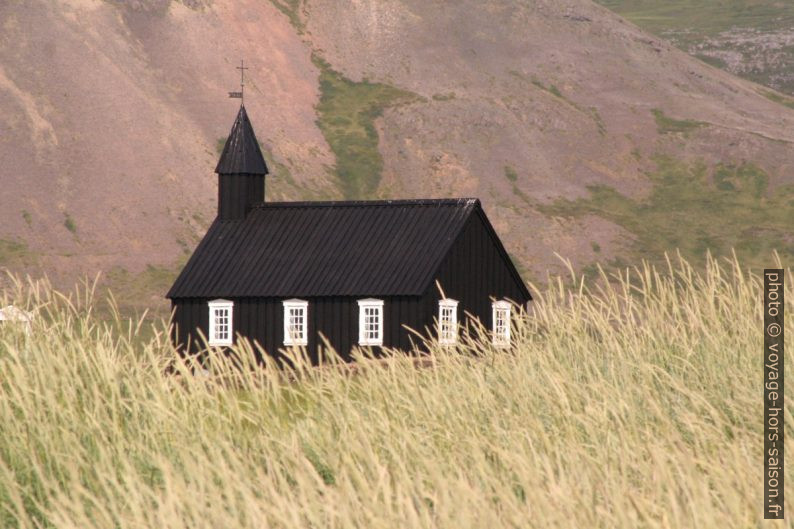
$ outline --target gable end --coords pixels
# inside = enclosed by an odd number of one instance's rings
[[[444,257],[437,266],[425,290],[425,295],[436,289],[435,280],[454,269],[459,263],[451,262],[456,259],[461,259],[460,255],[455,255],[457,246],[463,244],[464,237],[473,235],[469,233],[472,228],[471,223],[478,221],[485,239],[495,252],[498,260],[504,267],[504,271],[512,282],[520,295],[524,299],[515,299],[516,302],[524,303],[533,299],[529,291],[496,232],[478,201],[475,209],[477,213],[471,215],[453,242],[446,248]],[[483,264],[479,273],[483,273],[488,265]],[[470,272],[469,278],[476,276],[478,272]],[[454,285],[447,285],[441,284],[442,288],[451,287]],[[482,255],[473,257],[481,260]],[[487,259],[493,264],[493,257]],[[456,282],[462,282],[459,278]]]
[[[527,301],[531,301],[533,299],[525,283],[509,255],[495,230],[490,222],[481,206],[478,204],[476,211],[488,232],[495,247],[502,257],[514,280],[522,291],[525,296]]]

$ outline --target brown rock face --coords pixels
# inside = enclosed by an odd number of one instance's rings
[[[593,215],[560,219],[540,212],[555,199],[589,197],[588,185],[603,184],[639,200],[649,194],[655,154],[708,164],[752,161],[768,174],[770,188],[791,182],[794,111],[761,96],[756,86],[703,64],[586,0],[429,2],[425,0],[187,1],[12,0],[0,4],[0,239],[25,244],[30,260],[6,255],[5,265],[18,270],[35,261],[38,270],[67,282],[84,273],[123,268],[134,275],[152,266],[174,269],[195,244],[216,212],[216,145],[227,133],[237,109],[225,92],[237,89],[240,57],[249,65],[245,104],[268,159],[283,169],[268,180],[269,198],[340,197],[332,171],[337,160],[318,123],[318,105],[323,95],[315,54],[352,82],[371,81],[396,87],[419,95],[412,102],[388,107],[374,122],[384,169],[376,195],[402,197],[479,196],[508,247],[535,279],[541,279],[546,268],[560,266],[554,252],[571,257],[577,265],[626,253],[635,235],[616,222]],[[699,124],[690,131],[665,131],[658,116]],[[165,291],[148,293],[153,301]]]

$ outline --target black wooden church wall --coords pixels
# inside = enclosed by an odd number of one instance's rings
[[[459,301],[458,310],[458,322],[465,323],[465,314],[475,316],[488,329],[492,329],[492,301],[506,299],[526,307],[526,288],[512,265],[508,265],[510,258],[498,242],[497,236],[479,207],[471,216],[442,264],[436,277],[446,297]],[[429,314],[431,320],[438,315],[438,302],[441,298],[438,288],[434,283],[423,298],[423,314]]]
[[[446,296],[458,301],[458,322],[465,324],[467,314],[475,315],[488,330],[492,325],[492,299],[508,299],[521,304],[527,301],[520,279],[509,264],[509,258],[497,242],[493,229],[478,208],[477,212],[472,214],[442,263],[436,276]],[[417,336],[403,327],[407,326],[426,335],[435,333],[435,321],[438,315],[438,305],[441,295],[434,281],[424,296],[299,297],[308,302],[308,349],[311,359],[317,359],[317,347],[323,345],[317,333],[322,333],[345,360],[351,359],[351,350],[358,343],[359,299],[370,297],[384,300],[384,345],[407,350],[418,344]],[[271,355],[283,348],[283,298],[243,298],[227,298],[234,302],[233,317],[233,334],[236,340],[238,333],[258,343]],[[186,352],[198,352],[204,347],[194,329],[200,329],[207,337],[209,312],[206,298],[181,298],[173,300],[174,341]]]

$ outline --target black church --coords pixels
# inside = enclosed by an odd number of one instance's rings
[[[173,304],[173,342],[182,353],[198,352],[208,346],[229,346],[242,337],[258,343],[269,355],[278,356],[280,348],[305,347],[315,363],[324,337],[346,361],[355,347],[392,347],[410,351],[418,344],[417,334],[452,345],[475,319],[490,332],[494,345],[511,344],[511,315],[525,307],[532,298],[477,198],[307,202],[266,202],[265,181],[268,170],[244,106],[241,106],[216,168],[219,180],[217,216],[166,296]]]

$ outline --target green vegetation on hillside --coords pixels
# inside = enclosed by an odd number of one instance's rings
[[[19,241],[0,239],[0,266],[8,266],[24,264],[35,257],[24,241]]]
[[[215,149],[217,155],[220,156],[223,152],[228,136],[224,136],[220,137],[216,140]]]
[[[432,99],[435,101],[448,101],[453,100],[457,97],[456,96],[455,92],[450,92],[446,93],[439,93],[433,94]]]
[[[271,0],[272,4],[289,18],[291,25],[298,31],[298,34],[302,34],[305,30],[305,26],[300,16],[300,11],[302,0]]]
[[[36,311],[31,337],[11,324],[0,328],[0,526],[8,529],[42,527],[119,528],[384,528],[577,527],[581,528],[762,527],[762,423],[759,419],[759,309],[763,280],[733,264],[710,262],[703,270],[673,259],[670,269],[640,269],[596,294],[589,285],[552,280],[547,291],[535,291],[533,316],[515,315],[510,349],[495,349],[486,336],[451,347],[430,343],[426,367],[418,367],[400,352],[375,362],[362,354],[352,375],[331,353],[324,369],[310,368],[298,350],[292,353],[294,369],[254,368],[251,347],[239,343],[229,355],[209,353],[205,373],[193,361],[177,361],[164,323],[150,326],[139,320],[100,321],[79,291],[66,296],[43,288],[21,290],[0,301]],[[794,324],[794,282],[789,269],[786,276],[787,326]],[[786,394],[786,417],[794,412],[792,395]]]
[[[605,122],[596,107],[585,107],[578,104],[564,95],[556,85],[552,83],[546,84],[537,78],[529,76],[517,70],[509,70],[508,73],[514,77],[528,83],[550,94],[563,101],[575,109],[593,119],[599,134],[603,136],[607,133]]]
[[[764,91],[763,94],[764,96],[773,101],[788,107],[794,109],[794,98],[782,95],[775,92],[768,91]]]
[[[161,300],[171,286],[190,255],[186,254],[178,262],[171,266],[159,266],[150,264],[142,271],[138,273],[133,273],[120,266],[116,266],[107,272],[105,280],[106,288],[113,292],[119,301],[125,303],[122,308],[125,312],[134,309],[145,309],[151,304],[153,296]]]
[[[689,119],[683,120],[677,120],[666,116],[662,110],[658,109],[654,109],[651,111],[655,118],[659,134],[680,133],[684,134],[685,136],[692,131],[707,125],[707,123]]]
[[[69,214],[70,213],[65,212],[64,215],[64,226],[67,230],[76,235],[77,231],[77,228],[75,223],[73,219]]]
[[[562,199],[549,206],[538,206],[541,211],[549,215],[576,216],[594,214],[620,225],[636,236],[635,256],[658,260],[665,252],[678,247],[686,258],[702,263],[707,249],[715,255],[729,255],[732,247],[746,264],[760,265],[776,249],[784,259],[794,258],[794,241],[791,236],[794,219],[794,186],[780,187],[769,193],[767,174],[752,164],[706,166],[701,163],[687,164],[668,157],[656,156],[657,171],[649,175],[654,186],[647,199],[637,200],[624,196],[613,188],[602,185],[590,186],[591,196],[573,201]]]
[[[794,25],[794,3],[789,0],[595,0],[645,29],[670,40],[679,47],[713,66],[731,71],[750,80],[794,94],[794,83],[788,75],[794,62],[794,48],[785,42],[786,35]],[[731,57],[732,66],[725,62],[724,57]]]
[[[532,204],[533,202],[528,195],[519,188],[517,183],[518,179],[518,175],[516,171],[512,166],[506,165],[504,168],[505,177],[510,183],[513,194],[519,198],[523,201],[528,204]],[[517,262],[515,258],[513,262]]]
[[[745,27],[759,29],[770,29],[782,27],[794,21],[794,3],[780,0],[595,0],[599,3],[619,13],[633,22],[655,33],[660,33],[673,29],[685,30],[690,29],[696,30],[693,39],[705,35],[712,35],[736,27]]]
[[[321,97],[317,108],[318,116],[317,123],[336,158],[335,175],[344,198],[357,199],[371,197],[380,182],[383,161],[378,146],[379,139],[374,122],[386,108],[419,99],[417,95],[385,84],[366,81],[354,82],[332,69],[328,63],[315,54],[312,59],[320,71],[320,83]]]
[[[543,90],[548,92],[557,97],[561,99],[566,99],[559,90],[553,83],[548,86],[544,85],[542,82],[536,79],[532,79],[532,84]]]

